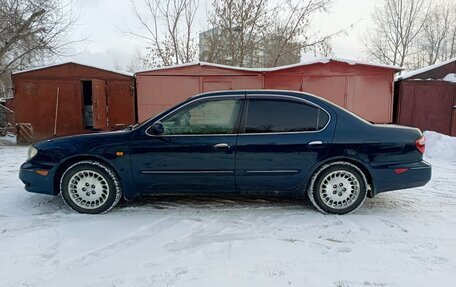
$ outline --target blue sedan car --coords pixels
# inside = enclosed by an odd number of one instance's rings
[[[425,146],[423,135],[418,129],[400,126],[371,124],[346,110],[321,98],[300,92],[263,90],[210,92],[196,96],[140,124],[121,131],[74,136],[52,139],[35,144],[29,149],[27,161],[21,166],[20,177],[27,191],[55,195],[61,194],[68,206],[81,213],[101,213],[111,210],[122,197],[129,199],[144,195],[175,194],[202,194],[287,197],[303,198],[307,195],[315,207],[323,213],[344,214],[354,211],[362,205],[366,197],[372,197],[381,192],[425,185],[431,179],[431,166],[422,159]]]

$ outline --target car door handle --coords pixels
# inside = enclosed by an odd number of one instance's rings
[[[321,145],[324,143],[321,141],[312,141],[307,144],[310,146],[314,146]]]
[[[220,143],[213,146],[215,149],[228,149],[231,147],[226,143]]]

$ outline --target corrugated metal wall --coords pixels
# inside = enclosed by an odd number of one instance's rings
[[[192,96],[205,91],[239,89],[273,89],[292,90],[308,92],[320,96],[348,109],[366,119],[378,123],[392,123],[393,102],[393,80],[395,69],[366,65],[353,65],[343,62],[331,61],[327,63],[320,63],[298,66],[270,71],[254,71],[198,65],[186,65],[136,73],[137,82],[138,118],[140,122]]]
[[[229,70],[215,67],[203,67],[199,66],[190,66],[147,72],[141,72],[136,74],[136,81],[138,108],[138,121],[141,122],[169,108],[186,99],[199,93],[219,90],[252,89],[261,89],[263,86],[263,78],[262,73],[233,70]]]
[[[430,130],[439,132],[445,134],[456,136],[456,84],[448,82],[436,80],[402,80],[398,84],[396,120],[399,124],[417,127],[423,130]]]
[[[350,65],[340,62],[331,62],[326,64],[316,64],[308,66],[303,66],[266,73],[265,78],[265,88],[270,89],[284,89],[301,91],[311,93],[324,98],[351,111],[367,120],[378,123],[388,123],[392,121],[393,79],[395,70],[362,65]]]

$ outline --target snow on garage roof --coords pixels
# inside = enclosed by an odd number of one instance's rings
[[[456,73],[450,73],[446,75],[442,80],[445,81],[456,83]]]
[[[221,68],[228,69],[246,71],[253,71],[257,73],[258,69],[252,68],[248,68],[233,66],[218,64],[199,61],[201,62],[193,62],[175,65],[166,66],[153,68],[145,69],[136,72],[135,74],[146,72],[155,71],[156,71],[179,68],[199,65],[200,66],[208,66]]]
[[[398,76],[395,79],[395,81],[402,80],[406,79],[411,78],[414,76],[440,67],[453,62],[456,61],[456,58],[453,58],[446,61],[438,63],[419,69],[408,72]]]
[[[69,61],[71,62],[67,62],[55,64],[44,66],[33,68],[17,71],[15,71],[11,74],[15,75],[16,74],[20,74],[43,69],[59,66],[69,64],[74,64],[88,67],[106,71],[122,75],[133,77],[135,75],[132,73],[104,68],[102,67],[91,65],[86,64],[73,61]]]
[[[325,57],[321,58],[317,58],[302,62],[294,64],[276,67],[270,68],[261,68],[257,70],[264,71],[274,71],[292,68],[302,66],[315,64],[319,63],[323,63],[325,64],[330,62],[330,61],[346,63],[350,65],[364,65],[382,68],[392,69],[395,70],[400,71],[405,70],[401,67],[391,65],[377,64],[361,61],[349,59],[332,57]]]
[[[266,72],[282,70],[297,67],[315,64],[321,63],[325,64],[330,62],[330,61],[346,63],[350,65],[364,65],[382,68],[392,69],[398,71],[405,70],[401,67],[390,65],[376,64],[355,60],[345,59],[341,58],[327,57],[322,58],[317,58],[310,60],[294,64],[288,65],[269,68],[246,68],[242,67],[225,65],[206,62],[194,62],[177,65],[167,66],[137,71],[136,74],[146,72],[163,70],[170,69],[185,67],[198,65],[201,66],[206,66],[215,67],[234,70],[256,72]]]

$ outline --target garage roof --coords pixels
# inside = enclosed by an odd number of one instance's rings
[[[456,58],[453,58],[446,61],[438,63],[419,69],[408,72],[398,76],[395,79],[395,81],[401,80],[408,79],[420,74],[433,70],[448,64],[456,61]]]
[[[248,68],[233,66],[203,62],[196,62],[188,63],[177,65],[161,67],[143,70],[136,72],[136,74],[147,72],[163,70],[193,66],[204,66],[235,70],[243,71],[258,72],[268,72],[282,70],[303,66],[316,64],[320,63],[325,64],[331,61],[336,62],[341,62],[346,63],[350,65],[364,65],[395,70],[396,71],[400,71],[405,70],[401,67],[390,65],[376,64],[355,60],[345,59],[341,58],[327,57],[322,58],[318,58],[294,64],[288,65],[269,68]]]
[[[114,70],[96,66],[86,64],[73,61],[69,61],[71,62],[67,62],[56,64],[55,64],[44,66],[28,69],[13,72],[12,75],[19,74],[45,69],[58,66],[70,64],[74,64],[84,66],[101,70],[127,76],[133,77],[134,75],[135,74],[123,71]]]

